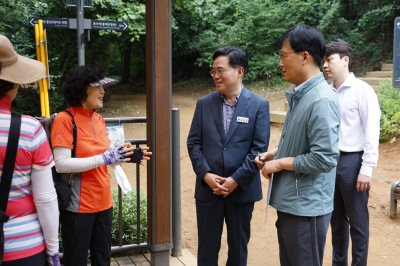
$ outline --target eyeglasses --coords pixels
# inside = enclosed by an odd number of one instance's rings
[[[211,69],[210,74],[213,78],[216,75],[221,76],[225,73],[223,72],[229,71],[233,69],[237,69],[236,68],[226,69],[220,68],[222,69],[212,70]]]

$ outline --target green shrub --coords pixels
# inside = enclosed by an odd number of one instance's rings
[[[136,217],[137,211],[137,201],[136,197],[137,193],[135,189],[126,194],[122,194],[122,233],[123,245],[130,244],[147,242],[147,196],[145,192],[140,192],[140,238],[138,242],[137,235],[137,221]],[[112,194],[114,202],[113,212],[112,235],[112,246],[119,245],[119,227],[118,220],[119,216],[118,214],[119,210],[118,203],[118,190],[113,190]]]
[[[390,81],[384,81],[379,84],[380,88],[378,94],[378,98],[382,114],[380,122],[380,141],[386,141],[390,139],[393,143],[397,137],[400,133],[400,88],[393,88]]]

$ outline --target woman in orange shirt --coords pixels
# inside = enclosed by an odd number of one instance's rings
[[[91,66],[80,66],[73,70],[68,76],[64,84],[64,98],[70,106],[67,110],[73,115],[77,128],[76,154],[75,158],[71,158],[71,154],[73,138],[72,120],[69,114],[62,112],[57,115],[52,126],[51,135],[54,157],[57,170],[61,173],[75,173],[71,180],[64,180],[72,183],[72,197],[69,206],[60,212],[61,233],[65,266],[87,266],[88,249],[90,249],[91,259],[91,265],[101,266],[110,265],[112,213],[113,202],[107,165],[120,164],[127,162],[134,162],[142,164],[142,160],[149,160],[150,153],[146,147],[135,149],[129,143],[110,145],[105,122],[102,116],[95,111],[102,107],[105,92],[103,86],[115,81],[107,78],[101,70]]]

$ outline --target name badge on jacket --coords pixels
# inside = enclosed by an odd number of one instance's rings
[[[240,123],[248,123],[249,122],[249,118],[247,117],[239,117],[238,115],[237,120],[237,122]]]

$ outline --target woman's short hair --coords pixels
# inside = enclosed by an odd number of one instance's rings
[[[87,89],[90,83],[96,82],[103,79],[105,77],[104,71],[96,67],[92,66],[79,66],[71,71],[68,75],[64,83],[63,90],[65,101],[71,106],[81,106],[84,101],[86,100],[87,96]]]

